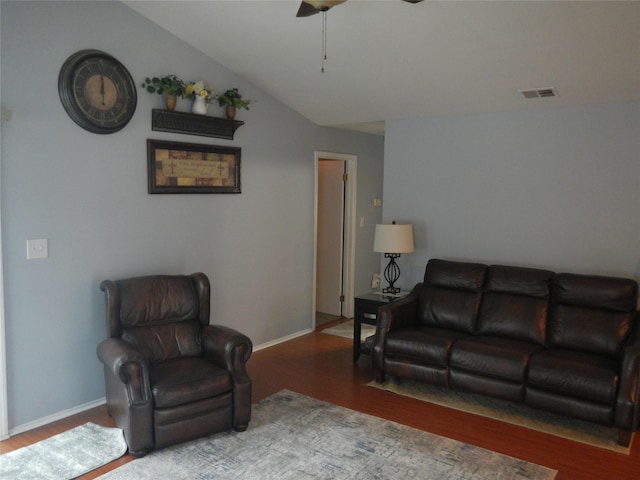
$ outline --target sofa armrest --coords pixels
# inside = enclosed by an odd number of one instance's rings
[[[624,346],[631,347],[635,347],[640,348],[640,311],[638,311],[635,316],[633,325],[630,333]]]
[[[146,404],[150,398],[150,388],[148,372],[148,368],[143,354],[132,345],[122,340],[113,338],[110,338],[100,343],[97,348],[97,355],[99,359],[104,365],[106,374],[112,375],[114,379],[118,379],[126,388],[128,399],[128,405]]]
[[[205,357],[217,365],[229,371],[236,383],[245,381],[245,377],[249,378],[246,371],[246,363],[249,359],[251,355],[253,346],[251,340],[245,335],[229,327],[221,325],[208,325],[203,327],[202,333],[204,353]]]
[[[371,365],[373,369],[383,371],[384,347],[387,333],[398,328],[410,325],[415,323],[417,317],[419,296],[422,289],[422,283],[418,283],[412,290],[409,295],[398,301],[383,306],[378,309],[378,317],[373,347],[371,357]]]
[[[628,346],[623,349],[620,372],[620,382],[618,396],[616,401],[615,420],[615,427],[631,432],[638,430],[640,423],[640,346]]]

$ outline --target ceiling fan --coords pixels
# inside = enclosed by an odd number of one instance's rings
[[[344,3],[347,0],[303,0],[295,17],[307,17],[319,13],[323,13],[322,44],[322,65],[321,72],[324,73],[324,63],[327,58],[326,51],[326,15],[328,10],[334,6]],[[424,0],[403,0],[403,1],[414,4],[422,2]]]
[[[347,0],[303,0],[301,4],[296,16],[299,17],[305,17],[313,15],[321,12],[325,12],[334,6],[344,3]],[[413,4],[422,2],[424,0],[402,0]]]

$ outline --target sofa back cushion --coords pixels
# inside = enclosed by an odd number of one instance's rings
[[[551,283],[554,273],[550,271],[528,268],[493,265],[488,268],[483,297],[478,318],[477,333],[517,339],[537,343],[541,345],[545,343],[546,324],[549,307]]]
[[[472,333],[474,329],[480,304],[486,269],[486,265],[474,263],[457,262],[433,259],[428,262],[425,273],[423,287],[420,295],[419,308],[419,322],[424,325]]]
[[[611,277],[607,277],[571,274],[557,274],[554,278],[552,289],[552,306],[548,326],[548,346],[553,347],[564,348],[595,353],[617,358],[632,328],[637,304],[638,286],[634,280]]]

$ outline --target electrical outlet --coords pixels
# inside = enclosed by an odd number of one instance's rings
[[[380,288],[380,274],[378,273],[374,273],[373,272],[371,285],[372,289],[376,289]]]

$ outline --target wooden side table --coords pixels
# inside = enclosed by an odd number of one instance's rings
[[[379,307],[396,301],[405,296],[408,292],[401,292],[401,294],[394,296],[389,296],[382,294],[372,293],[361,295],[354,297],[354,304],[353,361],[356,362],[361,354],[371,355],[371,347],[361,341],[361,324],[377,325],[377,316]]]

